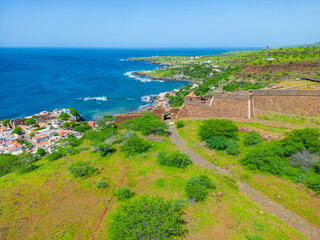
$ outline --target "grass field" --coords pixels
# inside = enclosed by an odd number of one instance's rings
[[[210,194],[209,198],[203,203],[187,204],[184,217],[188,228],[188,233],[180,239],[305,239],[304,237],[284,224],[283,222],[267,213],[260,215],[258,207],[240,194],[232,178],[220,176],[212,170],[207,170],[195,165],[182,169],[157,165],[156,160],[157,154],[162,151],[176,149],[166,137],[165,137],[163,143],[153,142],[152,148],[145,154],[126,158],[122,152],[117,151],[106,157],[101,157],[97,154],[86,150],[77,155],[71,156],[51,162],[44,159],[38,162],[39,168],[29,173],[24,174],[12,173],[0,178],[0,239],[90,239],[96,230],[96,239],[107,239],[106,233],[110,220],[110,215],[116,210],[119,203],[114,197],[114,192],[121,186],[127,186],[138,196],[142,194],[159,195],[167,199],[180,199],[185,200],[184,185],[186,181],[193,176],[204,174],[208,175],[217,186],[217,190],[222,191],[224,195],[218,198]],[[79,159],[93,163],[101,171],[88,178],[74,178],[67,169],[70,164]],[[227,165],[234,166],[240,176],[245,177],[245,173],[241,170],[236,158],[224,158],[222,152],[212,153],[203,148],[197,150],[211,161],[216,161],[208,156],[214,156],[221,166]],[[188,126],[179,131],[183,137],[185,130],[190,130],[190,145],[199,143],[195,141],[195,130],[199,122],[188,122]],[[313,213],[316,206],[314,201],[309,208],[304,208],[311,213],[303,215],[316,224],[316,217]],[[100,189],[94,186],[102,177],[108,184],[108,188]],[[282,187],[289,183],[284,181],[280,186],[274,186],[271,192],[279,191],[286,200]],[[258,185],[259,177],[255,176],[246,178],[253,186]],[[102,222],[101,227],[97,228],[101,214],[106,208],[106,215]],[[263,181],[272,183],[272,177],[262,175]],[[302,190],[296,189],[292,192],[302,194]],[[309,201],[308,195],[299,202]],[[263,185],[261,191],[265,191]],[[197,149],[195,144],[193,149]]]

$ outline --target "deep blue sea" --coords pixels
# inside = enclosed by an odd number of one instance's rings
[[[187,82],[165,81],[154,81],[144,78],[133,77],[130,72],[140,70],[150,70],[159,66],[145,62],[122,61],[122,59],[133,57],[174,55],[178,56],[211,55],[236,50],[244,50],[235,48],[195,49],[83,49],[39,48],[0,48],[0,91],[1,95],[0,106],[0,119],[10,118],[9,119],[30,115],[45,110],[52,110],[56,108],[73,107],[88,120],[96,119],[105,114],[111,114],[129,112],[137,109],[147,103],[143,100],[145,96],[171,90],[183,86]],[[93,98],[107,96],[111,99],[106,101],[94,100],[78,100],[78,98]]]

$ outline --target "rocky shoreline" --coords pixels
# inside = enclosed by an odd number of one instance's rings
[[[198,81],[194,81],[189,79],[183,79],[175,77],[154,77],[149,74],[145,73],[134,72],[134,74],[140,76],[147,77],[153,80],[157,80],[172,81],[181,81],[190,82],[194,82],[194,83]]]

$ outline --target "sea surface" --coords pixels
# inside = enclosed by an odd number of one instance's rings
[[[73,107],[88,120],[95,120],[103,115],[130,112],[138,109],[147,104],[150,95],[172,90],[187,84],[187,82],[173,81],[154,81],[147,78],[134,76],[132,71],[145,70],[151,70],[159,66],[145,62],[123,61],[123,59],[134,57],[161,56],[189,56],[218,54],[234,50],[245,50],[238,48],[190,49],[74,49],[52,48],[0,48],[0,119],[11,119],[34,114],[44,110],[48,111],[58,108]],[[104,95],[110,98],[104,101]],[[102,100],[95,100],[91,98],[99,98]],[[85,98],[85,100],[78,100],[78,98]]]

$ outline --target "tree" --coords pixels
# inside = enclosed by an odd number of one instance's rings
[[[36,154],[40,156],[44,156],[45,154],[45,150],[42,148],[38,148]]]
[[[0,155],[0,177],[5,175],[13,171],[18,167],[20,162],[19,161],[19,157],[8,153],[6,154],[4,154]]]
[[[66,128],[64,129],[69,128],[70,128],[70,123],[69,122],[65,122],[62,124],[62,128]]]
[[[113,115],[103,115],[103,120],[106,121],[112,121],[113,119]]]
[[[15,127],[13,131],[12,130],[11,134],[16,134],[20,135],[22,133],[22,129],[19,127]]]
[[[34,124],[36,121],[33,117],[31,118],[29,118],[25,120],[25,124],[29,126],[30,125]]]
[[[10,121],[10,119],[7,119],[3,120],[2,124],[4,125],[2,126],[7,126]]]
[[[70,118],[69,114],[67,113],[61,113],[58,118],[62,120],[66,120]]]

